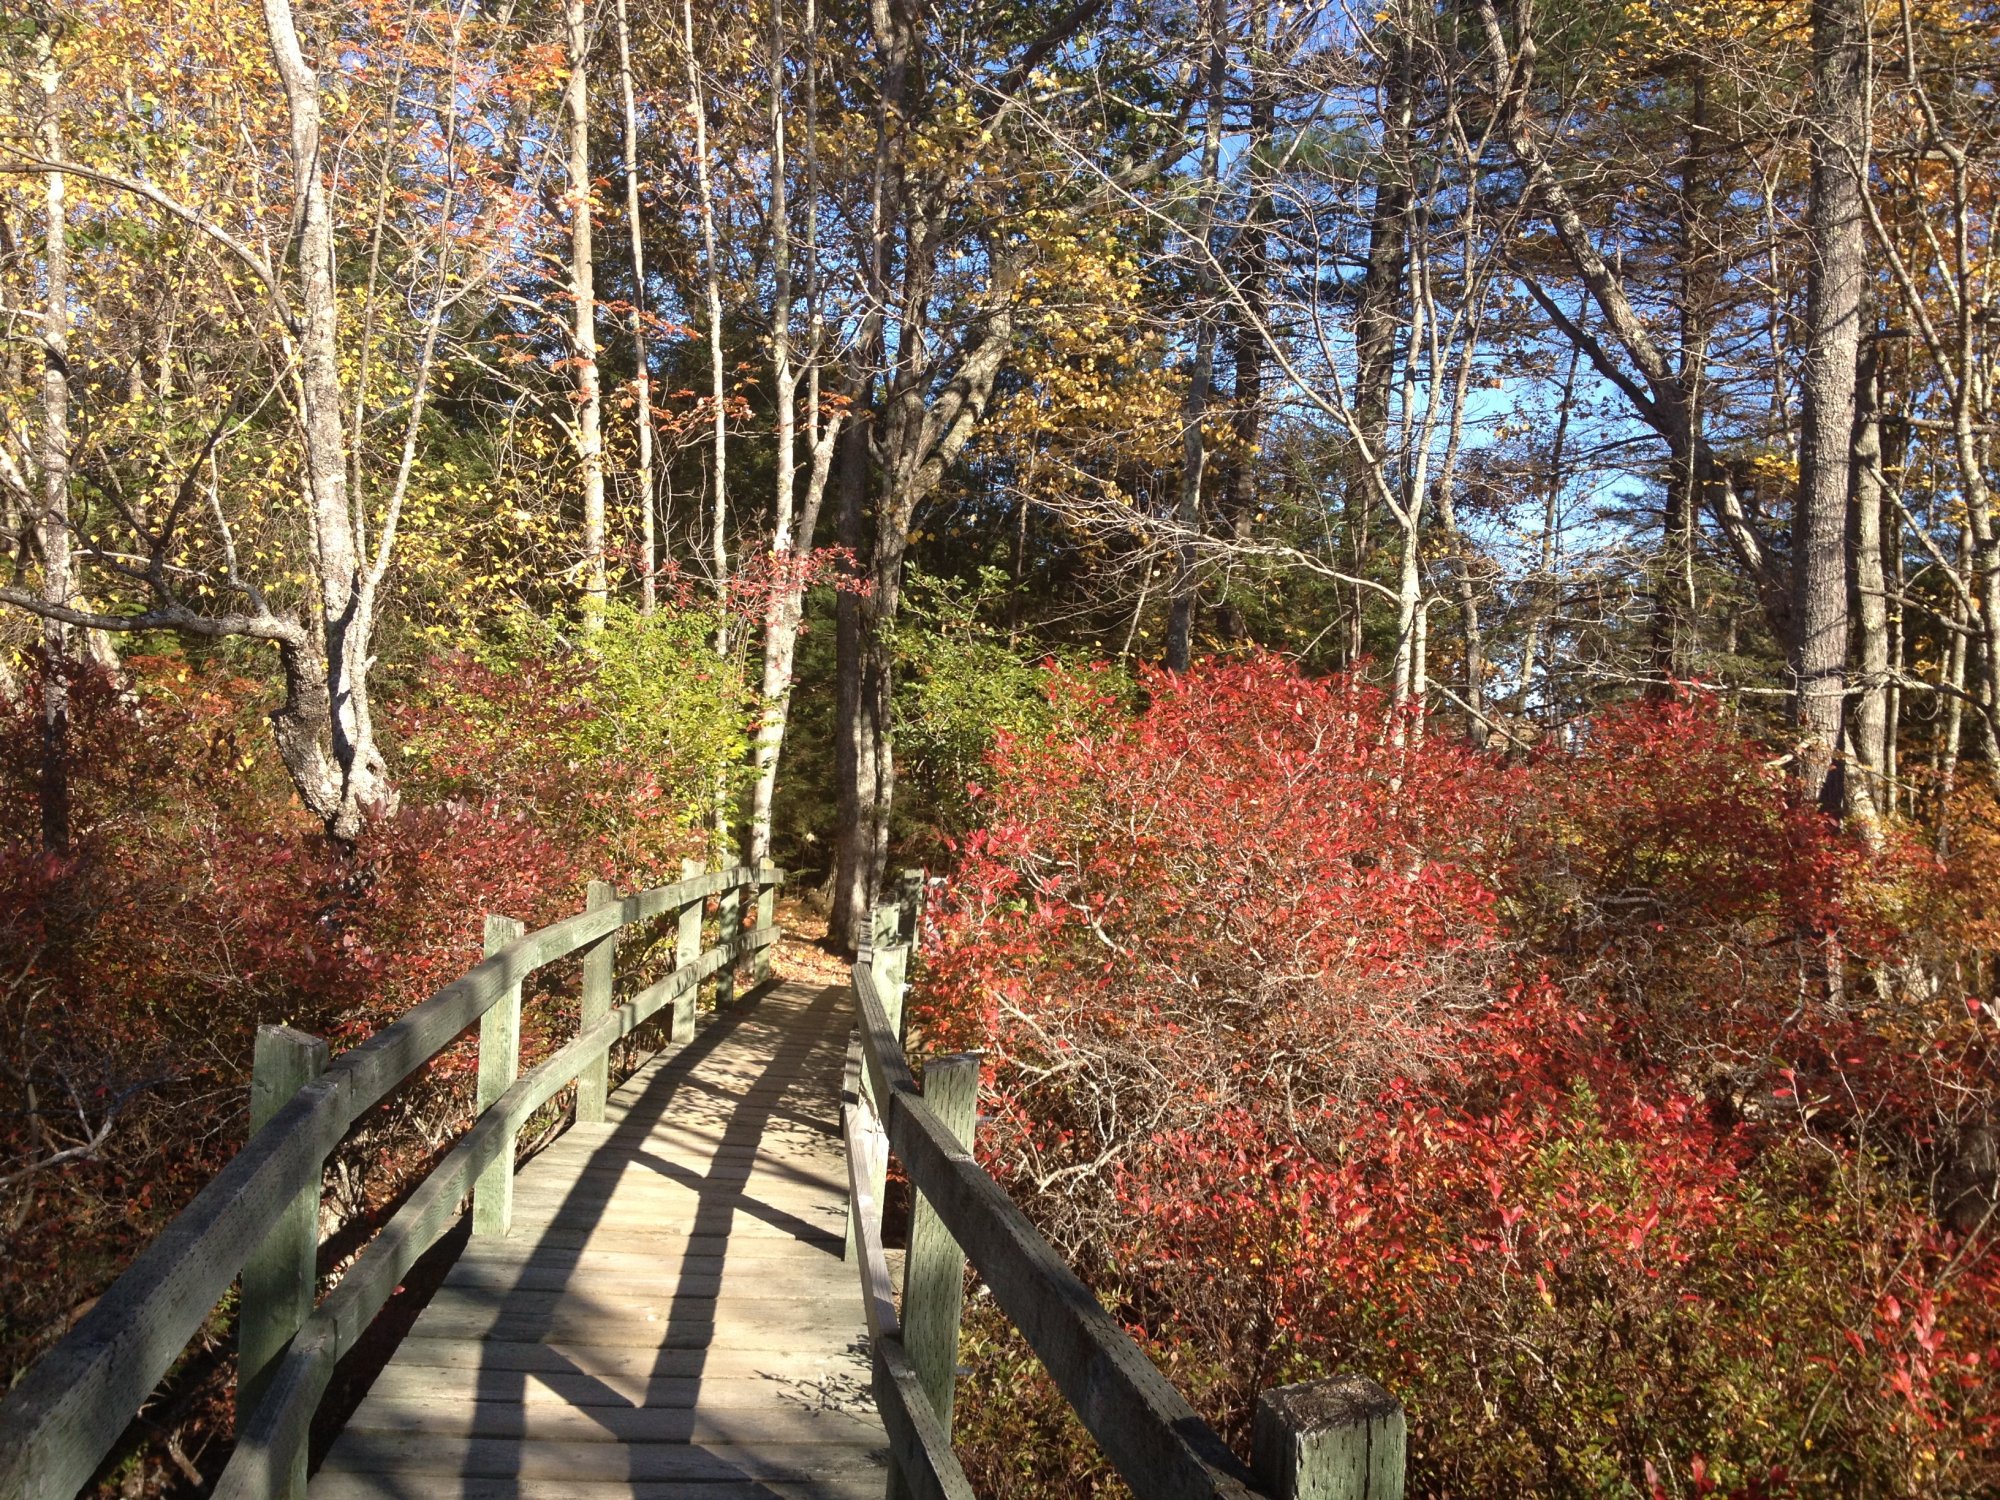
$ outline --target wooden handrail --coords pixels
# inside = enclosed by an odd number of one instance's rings
[[[1249,1500],[1256,1495],[1330,1500],[1401,1500],[1405,1428],[1399,1403],[1371,1382],[1354,1377],[1262,1393],[1257,1414],[1259,1469],[1246,1467],[1191,1407],[926,1102],[914,1077],[880,982],[884,972],[898,988],[907,962],[907,937],[901,955],[865,950],[852,970],[861,1070],[887,1141],[918,1192],[986,1283],[996,1302],[1026,1339],[1075,1413],[1134,1493],[1152,1500]],[[866,1247],[870,1204],[856,1205],[856,1244]],[[871,933],[894,932],[899,924],[884,910],[871,921]],[[865,1115],[850,1110],[849,1149],[853,1155]],[[907,1463],[898,1465],[905,1483],[922,1482]],[[865,1252],[859,1257],[865,1284],[871,1274]]]
[[[880,1205],[873,1201],[876,1158],[882,1149],[867,1100],[854,1085],[851,1057],[849,1082],[843,1093],[842,1117],[856,1238],[855,1251],[874,1373],[873,1389],[890,1443],[893,1471],[904,1482],[890,1491],[895,1500],[976,1500],[975,1493],[951,1449],[948,1428],[935,1412],[906,1349],[880,1235]]]
[[[1000,1307],[1021,1331],[1061,1391],[1134,1493],[1156,1500],[1250,1500],[1251,1474],[1150,1361],[1001,1188],[940,1125],[921,1097],[866,962],[853,970],[866,1065],[896,1157],[977,1269]]]
[[[301,1191],[318,1187],[324,1162],[357,1120],[536,971],[621,929],[724,893],[775,887],[786,878],[781,870],[740,866],[623,897],[527,934],[479,963],[373,1037],[342,1054],[294,1095],[121,1275],[61,1342],[30,1369],[0,1404],[0,1495],[17,1500],[68,1500],[83,1486],[155,1386]],[[390,1222],[309,1322],[313,1339],[296,1339],[244,1429],[244,1440],[264,1440],[246,1454],[243,1484],[299,1451],[282,1440],[302,1432],[333,1363],[367,1325],[407,1266],[444,1231],[478,1168],[495,1159],[525,1118],[578,1075],[583,1066],[661,1006],[777,938],[775,926],[732,937],[594,1024],[502,1094]]]

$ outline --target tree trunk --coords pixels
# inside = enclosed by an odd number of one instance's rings
[[[1799,784],[1801,796],[1837,813],[1843,803],[1838,755],[1843,718],[1847,637],[1846,519],[1855,410],[1856,363],[1866,265],[1861,163],[1866,141],[1865,97],[1868,11],[1861,0],[1813,0],[1815,92],[1811,114],[1812,173],[1808,211],[1809,268],[1802,392],[1799,481],[1792,540],[1794,613],[1797,625],[1792,663],[1799,735]]]
[[[61,171],[50,171],[44,175],[45,237],[45,302],[41,320],[43,367],[38,462],[41,469],[41,510],[37,533],[43,564],[41,595],[45,602],[60,608],[71,607],[76,587],[71,555],[68,333],[70,292],[67,245],[66,179]],[[70,839],[68,672],[72,655],[72,626],[47,615],[42,620],[42,732],[39,797],[43,847],[51,853],[66,853]],[[39,148],[49,162],[63,161],[63,141],[59,117],[60,72],[53,54],[53,36],[44,28],[36,37],[36,74],[40,92]]]
[[[582,476],[584,578],[582,622],[586,635],[602,631],[608,602],[601,388],[595,325],[596,314],[591,202],[588,71],[588,0],[565,0],[564,17],[569,72],[565,94],[569,183],[571,192],[571,291],[574,307],[573,340],[578,396],[576,445]]]
[[[1468,715],[1467,734],[1476,748],[1486,748],[1492,729],[1486,714],[1484,687],[1486,671],[1484,638],[1471,550],[1459,529],[1449,484],[1440,484],[1438,494],[1439,519],[1451,552],[1454,590],[1458,603],[1465,655],[1464,694]]]
[[[1698,64],[1691,77],[1687,141],[1677,185],[1676,217],[1679,241],[1679,294],[1676,300],[1680,323],[1677,380],[1686,398],[1678,417],[1684,428],[1670,455],[1660,557],[1654,586],[1653,639],[1654,693],[1665,697],[1675,682],[1692,676],[1696,668],[1699,627],[1693,577],[1701,469],[1696,456],[1702,450],[1707,366],[1715,292],[1711,215],[1722,191],[1714,179],[1706,76]]]
[[[871,893],[862,840],[876,817],[877,783],[875,760],[876,737],[863,717],[864,637],[862,586],[865,575],[865,510],[871,477],[869,400],[858,402],[839,441],[839,543],[848,560],[851,584],[840,591],[836,604],[837,683],[835,773],[838,796],[839,837],[829,929],[838,941],[852,945],[866,916]]]
[[[267,28],[289,111],[290,161],[296,199],[299,292],[296,390],[307,494],[312,517],[320,616],[316,633],[280,650],[286,677],[286,703],[272,716],[280,753],[305,804],[340,842],[357,838],[370,808],[394,805],[384,762],[374,740],[367,690],[374,613],[364,595],[357,523],[349,504],[339,365],[335,234],[320,138],[319,79],[304,58],[288,0],[263,0]]]
[[[1568,430],[1580,359],[1580,349],[1572,343],[1560,397],[1545,482],[1543,522],[1539,548],[1536,596],[1524,633],[1518,673],[1512,698],[1512,712],[1518,718],[1526,718],[1543,618],[1556,615],[1560,588],[1555,577],[1560,500],[1564,485]],[[1550,629],[1550,645],[1554,644],[1555,632]]]
[[[1890,629],[1882,537],[1884,478],[1876,351],[1872,342],[1863,350],[1858,374],[1851,454],[1853,545],[1853,609],[1859,648],[1860,689],[1848,729],[1849,764],[1845,780],[1846,812],[1872,844],[1880,843],[1880,817],[1891,807],[1888,775],[1889,725]]]
[[[1424,621],[1422,596],[1421,541],[1420,527],[1424,498],[1420,492],[1410,495],[1406,512],[1398,518],[1401,527],[1397,592],[1397,647],[1392,669],[1392,699],[1398,707],[1414,703],[1421,709],[1420,680],[1426,671],[1421,658],[1419,633]]]
[[[799,375],[792,366],[790,316],[793,283],[786,183],[786,137],[781,75],[785,46],[781,6],[772,7],[771,143],[774,307],[771,331],[778,434],[770,592],[766,608],[760,714],[752,756],[754,775],[747,856],[754,865],[770,856],[776,779],[789,717],[796,647],[802,623],[807,568],[840,428],[837,418],[823,422],[819,388],[822,336],[817,255],[818,199],[816,78],[817,18],[814,0],[806,0],[806,35],[807,315],[808,438],[812,461],[794,524],[795,458]]]
[[[1368,219],[1367,257],[1355,311],[1354,415],[1368,454],[1353,454],[1345,492],[1351,571],[1358,577],[1365,577],[1373,554],[1374,506],[1378,485],[1369,467],[1386,453],[1391,392],[1395,389],[1397,347],[1408,262],[1410,191],[1406,175],[1410,118],[1408,66],[1403,49],[1393,35],[1386,43],[1381,85],[1384,134],[1377,153]],[[1350,663],[1363,652],[1366,590],[1356,583],[1352,594],[1348,649]]]
[[[688,107],[695,134],[695,159],[702,240],[712,416],[710,568],[716,613],[714,652],[724,672],[729,672],[733,641],[729,615],[730,597],[727,527],[727,381],[722,320],[721,280],[708,140],[706,96],[698,67],[691,0],[683,0],[683,35]],[[731,846],[732,811],[727,768],[717,767],[713,811],[713,848],[717,859],[726,859]]]
[[[1228,57],[1226,0],[1211,0],[1208,19],[1209,35],[1208,87],[1197,213],[1196,282],[1196,341],[1182,413],[1182,468],[1176,507],[1177,554],[1174,586],[1166,633],[1164,663],[1170,671],[1185,672],[1191,664],[1193,615],[1195,611],[1197,542],[1203,523],[1203,489],[1207,460],[1204,426],[1209,406],[1215,354],[1215,233],[1219,207],[1219,177]]]
[[[703,250],[704,282],[710,374],[712,492],[710,554],[713,588],[718,610],[717,655],[726,656],[728,645],[726,614],[728,592],[727,517],[727,382],[722,318],[721,283],[708,142],[706,96],[698,69],[691,0],[683,0],[683,35],[688,107],[695,134],[695,160]]]
[[[658,540],[655,515],[654,442],[646,319],[646,282],[640,194],[639,151],[627,0],[617,0],[616,15],[619,48],[627,222],[633,283],[631,326],[635,372],[637,472],[636,483],[640,520],[640,613],[651,616],[657,608]],[[600,459],[600,502],[602,490]]]

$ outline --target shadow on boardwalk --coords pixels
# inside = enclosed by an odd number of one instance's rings
[[[311,1487],[314,1500],[610,1500],[614,1496],[700,1500],[879,1500],[885,1480],[883,1432],[867,1394],[868,1364],[853,1270],[841,1260],[846,1194],[837,1109],[852,1006],[846,990],[784,983],[712,1019],[680,1053],[648,1063],[612,1096],[605,1125],[578,1126],[521,1171],[511,1234],[472,1240],[348,1423]]]

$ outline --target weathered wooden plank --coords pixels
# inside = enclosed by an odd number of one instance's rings
[[[903,1052],[899,1020],[892,1017],[888,1002],[869,966],[858,961],[853,970],[853,983],[857,1006],[856,1024],[861,1036],[863,1074],[870,1097],[883,1102],[896,1092],[918,1093],[916,1083]]]
[[[711,1184],[761,1182],[833,1192],[844,1191],[844,1166],[838,1154],[821,1151],[804,1160],[788,1159],[760,1141],[722,1146],[711,1151],[683,1148],[673,1158],[676,1166]],[[649,1177],[671,1181],[678,1180],[655,1164],[625,1159],[614,1147],[608,1150],[601,1147],[551,1159],[547,1151],[518,1176],[525,1186],[532,1177],[546,1182],[564,1174],[589,1185],[635,1183]]]
[[[574,1289],[578,1295],[595,1297],[670,1276],[675,1291],[697,1296],[777,1291],[781,1296],[786,1285],[818,1280],[827,1260],[821,1251],[776,1238],[702,1254],[671,1254],[647,1257],[624,1256],[611,1266],[580,1264],[575,1256],[505,1261],[460,1259],[445,1278],[444,1286],[493,1293]]]
[[[620,1481],[577,1486],[560,1481],[523,1481],[495,1478],[462,1481],[454,1476],[351,1473],[325,1473],[312,1490],[316,1500],[880,1500],[881,1476],[859,1473],[795,1482],[744,1479],[639,1483]]]
[[[655,1482],[614,1481],[587,1483],[570,1479],[526,1480],[515,1477],[469,1478],[439,1474],[324,1473],[314,1482],[314,1500],[882,1500],[882,1470],[869,1466],[795,1481],[760,1479],[702,1479]]]
[[[680,1254],[689,1239],[706,1239],[722,1232],[733,1244],[752,1240],[794,1241],[823,1249],[838,1257],[843,1247],[839,1225],[829,1227],[738,1212],[727,1225],[699,1226],[700,1232],[691,1236],[688,1225],[663,1225],[627,1217],[580,1227],[557,1222],[534,1226],[531,1240],[523,1229],[508,1241],[493,1241],[480,1245],[481,1256],[500,1256],[517,1248],[522,1255],[593,1250],[664,1257]]]
[[[623,1175],[580,1173],[565,1184],[543,1175],[524,1184],[521,1201],[543,1203],[573,1215],[593,1206],[615,1203],[667,1212],[687,1212],[697,1198],[718,1207],[726,1201],[751,1199],[785,1207],[818,1206],[833,1202],[844,1208],[844,1195],[818,1181],[801,1181],[767,1169],[753,1173],[709,1172],[698,1162],[689,1165],[673,1164],[673,1170],[635,1171]]]
[[[489,1477],[572,1481],[581,1484],[627,1481],[675,1481],[742,1478],[803,1482],[825,1472],[864,1470],[878,1464],[887,1447],[878,1433],[872,1443],[767,1445],[752,1440],[737,1444],[634,1443],[624,1444],[571,1441],[528,1442],[497,1438],[444,1438],[427,1435],[349,1431],[341,1435],[328,1455],[327,1468],[339,1472],[448,1473],[467,1478]]]
[[[701,1260],[787,1260],[816,1264],[825,1258],[840,1259],[840,1245],[823,1234],[812,1240],[790,1236],[773,1236],[767,1240],[732,1240],[722,1232],[667,1230],[609,1238],[607,1244],[587,1245],[589,1231],[550,1225],[530,1237],[519,1233],[510,1240],[492,1240],[467,1246],[457,1259],[460,1266],[562,1266],[586,1272],[598,1267],[608,1274],[654,1274],[663,1266],[680,1266]]]
[[[882,1428],[873,1411],[865,1414],[772,1401],[768,1391],[763,1403],[723,1406],[709,1402],[638,1406],[612,1405],[587,1406],[505,1399],[493,1394],[475,1401],[372,1394],[351,1416],[344,1431],[423,1434],[443,1438],[501,1438],[532,1442],[683,1443],[835,1444],[868,1447],[882,1444]]]
[[[765,1277],[763,1286],[752,1282],[748,1291],[706,1294],[688,1288],[672,1267],[662,1267],[651,1285],[597,1290],[564,1288],[556,1290],[440,1286],[421,1317],[447,1319],[501,1316],[520,1319],[551,1318],[560,1313],[586,1318],[639,1321],[651,1316],[725,1321],[739,1316],[749,1321],[798,1317],[802,1324],[813,1319],[819,1309],[829,1309],[851,1324],[857,1311],[845,1279]]]
[[[449,1339],[431,1338],[418,1329],[402,1341],[390,1369],[402,1364],[427,1368],[518,1372],[543,1376],[580,1374],[625,1390],[654,1378],[756,1376],[778,1381],[808,1381],[819,1377],[868,1376],[868,1361],[852,1341],[837,1346],[792,1344],[776,1350],[648,1350],[630,1346],[600,1345],[577,1340],[526,1341]]]
[[[482,1401],[590,1408],[595,1406],[677,1408],[703,1407],[717,1410],[764,1409],[777,1397],[785,1406],[873,1413],[873,1401],[856,1377],[866,1375],[865,1363],[837,1378],[825,1358],[794,1362],[794,1373],[766,1367],[729,1376],[703,1369],[704,1360],[689,1354],[690,1374],[671,1376],[608,1377],[571,1369],[530,1372],[488,1368],[471,1359],[455,1369],[409,1363],[399,1358],[378,1374],[369,1389],[369,1400],[421,1400],[470,1404]]]
[[[722,1313],[711,1303],[698,1303],[676,1311],[666,1303],[649,1312],[641,1310],[600,1311],[567,1305],[547,1314],[518,1312],[507,1308],[481,1309],[460,1306],[426,1311],[415,1328],[428,1337],[481,1340],[582,1342],[599,1347],[622,1345],[658,1349],[703,1349],[717,1346],[770,1349],[822,1335],[849,1337],[856,1331],[852,1301],[739,1303]]]
[[[891,1036],[896,1059],[902,1059],[902,1014],[908,948],[888,943],[900,920],[896,907],[883,905],[871,910],[870,941],[857,962],[856,973],[866,970],[887,1028],[884,1035],[872,1038],[873,1045],[887,1050]],[[879,1068],[864,1069],[861,1093],[871,1106],[866,1121],[879,1139],[871,1154],[870,1201],[880,1204],[885,1193],[888,1153],[882,1132],[886,1114],[886,1094],[882,1092],[883,1076]],[[854,1252],[856,1236],[851,1199],[848,1241],[850,1255]],[[864,1049],[872,1041],[864,1032]]]

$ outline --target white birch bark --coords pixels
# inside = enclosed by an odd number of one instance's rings
[[[565,95],[569,179],[572,202],[570,288],[574,303],[573,352],[579,396],[574,438],[582,474],[583,543],[583,627],[587,635],[602,631],[608,600],[601,386],[595,323],[596,311],[589,144],[588,33],[589,7],[586,0],[565,0],[564,17],[569,73]]]

